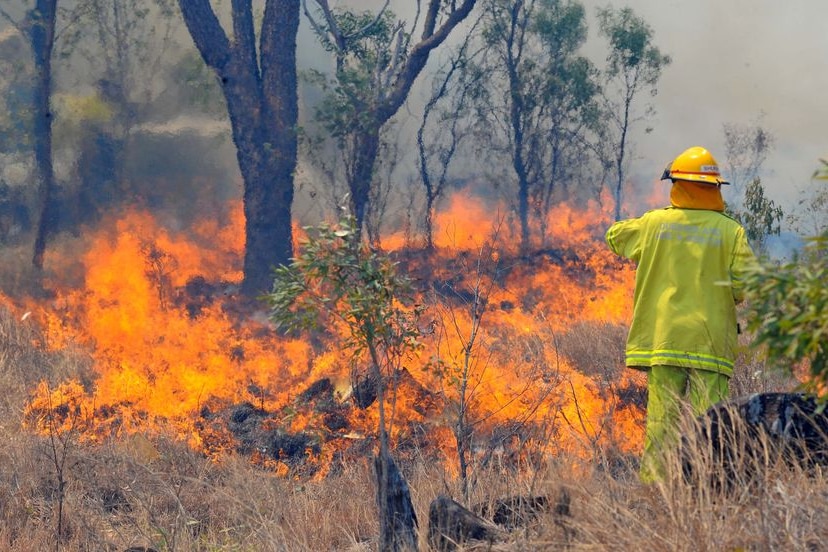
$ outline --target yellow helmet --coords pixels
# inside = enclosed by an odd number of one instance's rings
[[[684,180],[719,186],[728,182],[721,178],[721,174],[716,160],[708,150],[702,147],[696,146],[686,150],[673,160],[664,170],[661,180]]]

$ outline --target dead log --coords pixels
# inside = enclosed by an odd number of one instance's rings
[[[384,455],[380,454],[375,457],[375,472],[377,484],[377,502],[381,518],[380,551],[385,552],[408,552],[417,550],[417,520],[407,483],[389,454]]]
[[[447,496],[439,496],[432,501],[429,510],[429,517],[428,540],[431,547],[441,552],[450,552],[455,550],[460,546],[473,541],[479,541],[491,544],[497,541],[502,536],[502,532],[499,528],[461,505]]]
[[[697,419],[696,431],[682,438],[679,451],[682,472],[686,480],[698,482],[706,476],[715,487],[735,488],[742,484],[751,483],[764,468],[781,463],[788,466],[809,470],[817,466],[828,466],[828,413],[822,409],[814,396],[799,393],[762,393],[725,401],[715,405]]]

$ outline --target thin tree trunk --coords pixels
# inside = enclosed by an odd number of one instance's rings
[[[377,486],[377,504],[379,512],[380,531],[379,548],[382,552],[409,552],[418,550],[416,530],[417,520],[407,483],[391,457],[389,444],[385,411],[385,382],[379,362],[379,356],[372,340],[369,340],[369,353],[372,364],[372,370],[377,382],[378,419],[378,430],[380,445],[379,453],[375,459],[375,471]]]
[[[38,184],[39,218],[33,250],[32,264],[38,271],[43,269],[45,250],[49,232],[54,226],[55,214],[53,204],[54,176],[52,158],[52,124],[53,118],[50,107],[52,80],[51,58],[53,50],[57,0],[38,0],[35,9],[31,14],[29,37],[34,57],[36,72],[36,83],[34,89],[34,146],[35,168]]]
[[[351,195],[350,199],[353,213],[356,220],[357,230],[361,232],[370,200],[370,194],[372,186],[374,166],[378,155],[380,145],[379,130],[378,126],[357,136],[353,161],[353,169],[349,184]]]
[[[624,164],[626,153],[626,144],[627,132],[629,127],[630,111],[632,98],[628,95],[625,100],[624,113],[621,128],[621,133],[619,141],[619,149],[616,161],[617,180],[615,192],[615,220],[619,221],[621,216],[623,185],[625,176],[624,171]]]

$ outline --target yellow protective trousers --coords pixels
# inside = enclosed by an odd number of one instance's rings
[[[653,365],[648,371],[648,399],[645,440],[639,475],[642,482],[651,483],[664,478],[665,474],[664,456],[677,441],[679,419],[683,405],[688,405],[695,416],[702,414],[711,406],[727,397],[729,376],[713,371],[664,365]]]

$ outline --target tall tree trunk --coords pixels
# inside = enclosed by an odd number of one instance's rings
[[[49,232],[54,226],[55,213],[53,204],[54,176],[52,158],[52,116],[50,105],[52,82],[51,60],[54,42],[57,0],[38,0],[34,10],[29,13],[29,38],[34,57],[36,72],[36,81],[33,94],[34,112],[34,146],[35,168],[38,185],[39,218],[33,250],[32,264],[36,269],[42,270],[47,239]]]
[[[294,174],[297,156],[297,127],[298,113],[296,59],[296,39],[299,22],[300,0],[270,0],[266,2],[258,50],[251,1],[232,2],[233,40],[229,40],[208,0],[179,0],[179,6],[191,35],[205,62],[218,75],[226,100],[238,161],[244,184],[244,210],[246,219],[243,293],[251,298],[269,290],[272,282],[271,268],[275,266],[288,263],[293,254],[291,210],[294,192]]]
[[[511,106],[510,115],[512,130],[513,147],[512,156],[513,166],[518,182],[518,209],[520,224],[520,249],[523,254],[528,251],[530,244],[529,209],[529,189],[530,185],[528,172],[525,160],[525,147],[523,127],[524,108],[515,65],[510,70]]]
[[[519,20],[523,5],[523,1],[516,1],[510,9],[510,28],[506,43],[506,62],[509,86],[510,119],[513,147],[512,156],[513,166],[518,182],[518,211],[520,223],[520,249],[523,254],[528,251],[530,243],[529,212],[529,178],[525,155],[524,128],[526,110],[521,82],[518,72],[524,47],[523,30]]]
[[[373,128],[357,135],[353,156],[353,167],[351,177],[348,182],[351,195],[350,199],[353,213],[356,219],[357,230],[361,232],[370,202],[374,168],[380,147],[379,127]]]

